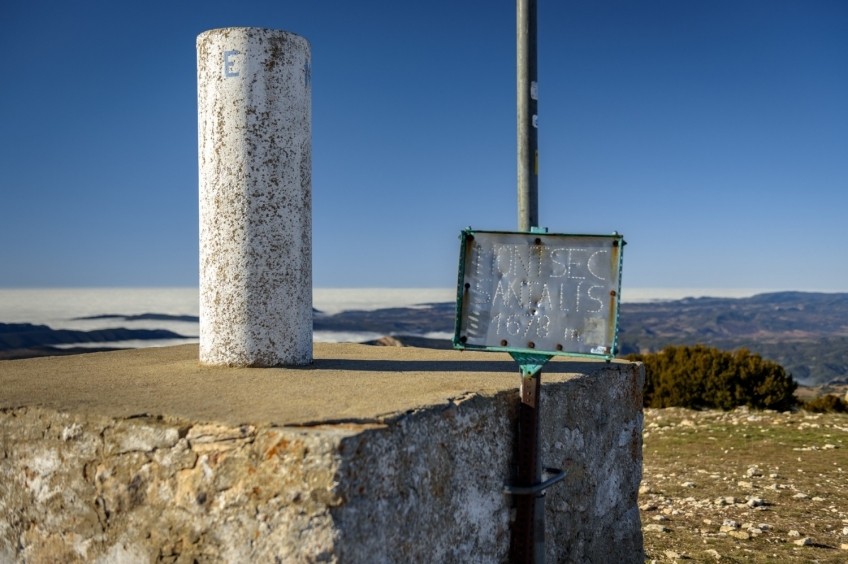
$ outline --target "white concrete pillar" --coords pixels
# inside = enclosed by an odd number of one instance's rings
[[[253,28],[225,28],[205,32],[197,37],[198,91],[200,243],[200,360],[203,364],[259,367],[308,364],[312,362],[311,173],[311,54],[308,42],[302,37],[282,31]]]

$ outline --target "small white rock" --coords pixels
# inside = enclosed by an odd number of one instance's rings
[[[788,532],[788,536],[791,537],[800,537],[801,535],[801,533],[799,531],[795,530],[791,530]]]
[[[725,519],[719,529],[720,532],[728,533],[734,531],[736,531],[739,527],[739,523],[731,519]]]
[[[809,546],[813,544],[813,540],[809,537],[805,537],[793,541],[793,544],[800,546]]]

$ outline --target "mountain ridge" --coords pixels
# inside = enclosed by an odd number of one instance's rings
[[[801,383],[813,385],[848,379],[848,293],[784,291],[763,293],[744,298],[702,297],[622,303],[620,308],[618,348],[620,356],[635,353],[656,352],[670,345],[708,345],[724,350],[744,348],[780,364]],[[453,333],[456,310],[454,302],[437,302],[408,307],[394,307],[375,310],[351,310],[333,314],[315,312],[313,326],[315,331],[370,332],[384,335],[390,339],[379,339],[372,344],[383,344],[450,348],[450,339],[433,339],[425,336],[432,333]],[[108,347],[109,342],[128,339],[182,338],[174,333],[138,330],[114,329],[85,332],[61,330],[27,324],[0,324],[0,358],[19,358],[53,353],[50,348],[40,351],[36,348],[65,343],[99,342]],[[159,314],[145,314],[137,318],[168,320],[172,317]],[[130,318],[119,313],[99,317]],[[11,349],[18,349],[13,357]]]
[[[801,383],[818,384],[848,378],[848,293],[832,293],[788,291],[764,293],[745,298],[700,297],[644,302],[626,302],[621,305],[619,323],[619,356],[640,352],[656,352],[669,345],[688,345],[701,344],[725,350],[744,348],[779,363]],[[359,326],[394,337],[382,344],[443,347],[450,346],[445,339],[423,339],[420,334],[430,332],[452,332],[455,310],[454,303],[437,303],[425,308],[394,308],[372,312],[349,311],[323,317],[320,323],[322,328],[330,329],[340,324],[347,330]]]
[[[745,348],[780,364],[801,383],[817,384],[848,377],[848,293],[832,293],[787,291],[763,293],[746,298],[686,298],[679,300],[643,303],[625,303],[621,305],[619,331],[620,355],[639,352],[655,352],[667,346],[702,344],[725,350]]]

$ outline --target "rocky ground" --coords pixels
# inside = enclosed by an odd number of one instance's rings
[[[647,561],[738,562],[848,562],[848,414],[813,414],[803,411],[788,413],[750,411],[743,408],[731,412],[672,409],[645,409],[644,438],[644,471],[639,500]]]

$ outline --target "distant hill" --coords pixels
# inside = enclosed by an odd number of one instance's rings
[[[680,300],[622,304],[620,315],[620,354],[656,351],[673,344],[704,344],[726,350],[732,350],[744,347],[782,365],[801,383],[812,385],[848,379],[848,293],[779,292],[762,294],[747,298],[688,298]],[[324,330],[371,331],[394,336],[392,340],[380,344],[443,347],[449,346],[448,340],[424,339],[405,335],[432,332],[452,332],[455,312],[454,303],[439,303],[417,308],[393,308],[374,312],[352,311],[316,317],[315,328]]]
[[[113,350],[109,343],[133,340],[184,339],[188,337],[166,330],[130,329],[120,328],[86,331],[53,329],[47,326],[24,323],[0,323],[0,360],[7,360],[43,356],[64,355],[103,350]],[[97,343],[103,346],[95,348],[82,347],[60,348],[55,345],[72,345],[81,343]]]
[[[357,332],[374,332],[386,335],[405,334],[423,334],[431,332],[454,332],[455,303],[434,303],[411,307],[401,307],[380,309],[375,311],[344,311],[337,314],[316,314],[313,320],[314,330]]]
[[[620,354],[656,351],[673,344],[686,345],[703,344],[729,351],[744,347],[782,365],[802,384],[815,385],[848,379],[848,293],[779,292],[762,294],[747,298],[688,298],[680,300],[622,304],[619,336]],[[450,347],[450,340],[423,338],[428,333],[452,333],[454,325],[455,303],[435,303],[412,307],[390,308],[374,311],[347,311],[336,314],[315,313],[313,329],[322,331],[371,332],[394,337],[376,344],[423,346],[438,348]],[[55,353],[51,346],[63,343],[99,342],[108,347],[109,342],[131,339],[181,338],[171,332],[116,329],[83,332],[51,329],[47,327],[27,324],[0,324],[0,358],[17,358]],[[165,319],[169,316],[151,315],[150,319]],[[110,317],[129,318],[122,314]]]
[[[656,351],[673,344],[704,344],[727,350],[744,347],[782,365],[802,384],[817,384],[848,378],[848,293],[777,292],[761,294],[748,298],[688,298],[680,300],[648,303],[624,303],[621,308],[619,337],[621,354]]]

